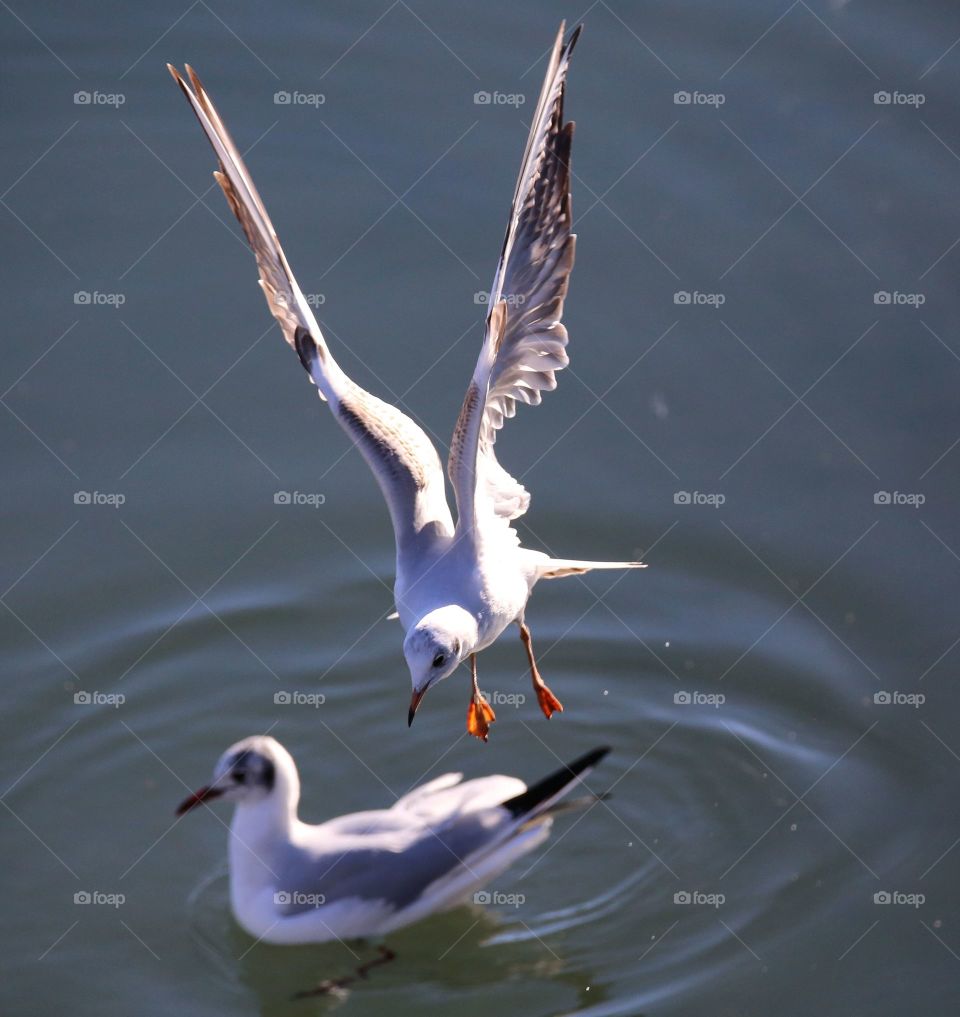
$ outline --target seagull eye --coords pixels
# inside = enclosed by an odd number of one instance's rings
[[[446,659],[444,653],[438,653],[434,658],[432,663],[434,667],[441,667],[444,663]]]

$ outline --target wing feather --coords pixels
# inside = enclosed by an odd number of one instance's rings
[[[398,546],[421,534],[452,533],[453,525],[445,495],[442,467],[434,446],[423,430],[399,409],[373,396],[347,377],[334,360],[312,312],[293,275],[268,214],[240,154],[196,73],[187,65],[188,82],[175,67],[167,67],[188,100],[220,163],[214,174],[255,255],[262,291],[287,343],[295,349],[322,399],[328,401],[339,424],[356,444],[373,471],[388,504]]]
[[[550,58],[519,173],[507,229],[491,292],[483,346],[459,417],[447,466],[457,497],[459,532],[473,531],[478,513],[491,513],[507,522],[523,514],[529,506],[529,492],[498,463],[493,445],[505,421],[515,415],[517,404],[538,405],[543,393],[556,387],[556,372],[567,365],[567,333],[561,319],[575,252],[570,193],[570,155],[574,124],[562,122],[565,82],[571,54],[580,32],[579,26],[564,43],[565,24],[561,24]]]

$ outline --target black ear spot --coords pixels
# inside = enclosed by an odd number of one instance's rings
[[[258,753],[248,750],[240,751],[231,761],[230,770],[235,780],[242,784],[263,787],[268,791],[272,790],[275,783],[275,766],[273,761]]]
[[[229,766],[230,771],[236,781],[241,783],[245,782],[246,777],[248,770],[248,765],[250,757],[250,752],[245,750],[236,754],[231,760]]]

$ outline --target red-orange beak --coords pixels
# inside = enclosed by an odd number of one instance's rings
[[[408,713],[408,727],[412,725],[415,716],[421,702],[426,693],[429,686],[419,691],[415,691],[412,695]]]
[[[181,816],[192,809],[201,804],[216,798],[223,794],[223,790],[212,785],[200,788],[192,794],[180,804],[176,811],[176,816]]]

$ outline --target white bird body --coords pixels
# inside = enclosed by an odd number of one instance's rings
[[[435,540],[428,552],[408,558],[401,552],[398,556],[396,580],[394,588],[396,608],[403,628],[409,629],[431,612],[452,604],[459,605],[475,619],[477,628],[474,653],[484,649],[494,641],[510,623],[521,617],[537,575],[530,553],[509,536],[514,531],[503,528],[484,536],[478,547],[465,540],[441,537]]]
[[[452,438],[447,470],[456,500],[456,524],[448,505],[443,468],[434,446],[422,428],[396,407],[382,401],[353,382],[338,365],[291,271],[265,208],[240,155],[198,77],[187,67],[189,82],[170,66],[221,163],[216,177],[256,256],[262,289],[288,343],[295,349],[322,398],[370,465],[390,510],[397,548],[396,607],[405,631],[404,649],[413,687],[409,721],[427,690],[469,659],[474,678],[467,730],[485,739],[493,713],[477,686],[476,656],[515,621],[521,628],[537,698],[546,716],[562,708],[538,673],[523,610],[537,581],[601,568],[633,568],[642,563],[562,560],[523,548],[511,523],[527,511],[531,496],[498,462],[494,448],[498,433],[520,402],[535,406],[556,384],[556,372],[567,366],[567,332],[561,320],[575,249],[570,198],[570,152],[574,125],[562,120],[566,75],[579,28],[565,42],[560,25],[534,113],[488,306],[483,343]]]
[[[271,943],[304,943],[382,935],[462,902],[547,837],[552,823],[549,819],[504,845],[481,863],[459,866],[433,881],[416,901],[396,911],[385,900],[348,898],[278,919],[278,897],[289,896],[291,904],[310,903],[311,893],[282,890],[275,874],[290,869],[331,868],[330,875],[336,880],[336,862],[327,861],[332,856],[348,857],[353,853],[386,852],[399,857],[438,832],[451,817],[467,811],[486,813],[491,828],[503,822],[495,811],[501,802],[526,790],[522,781],[499,775],[457,784],[454,793],[414,813],[402,808],[403,798],[390,809],[353,813],[316,826],[302,822],[294,815],[273,815],[267,802],[237,806],[230,826],[229,855],[231,908],[240,925],[251,935]]]
[[[211,784],[194,793],[180,806],[179,814],[218,797],[237,803],[230,828],[228,852],[231,909],[240,925],[253,937],[279,945],[381,935],[462,902],[548,837],[556,804],[607,751],[596,749],[529,789],[518,778],[496,775],[462,782],[462,774],[444,774],[398,799],[391,808],[348,814],[314,826],[298,819],[300,784],[295,762],[283,746],[270,736],[255,736],[236,743],[220,757]]]

